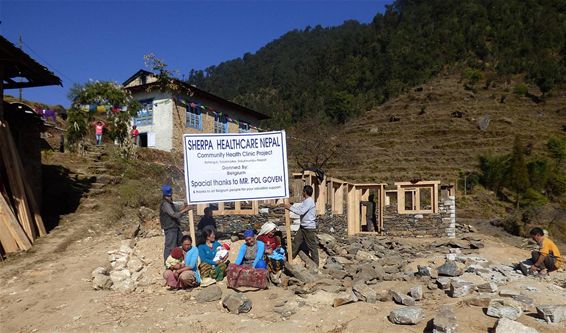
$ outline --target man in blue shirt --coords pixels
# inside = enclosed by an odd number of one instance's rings
[[[284,207],[294,213],[300,216],[300,227],[293,240],[293,259],[297,255],[303,242],[305,242],[309,250],[311,259],[315,262],[318,268],[319,263],[318,248],[318,239],[316,233],[316,206],[312,197],[313,189],[311,185],[306,185],[303,189],[302,195],[304,199],[298,207],[294,207],[289,204],[285,204]]]

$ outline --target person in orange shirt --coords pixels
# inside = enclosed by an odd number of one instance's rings
[[[530,231],[530,235],[533,240],[537,242],[540,247],[538,251],[532,251],[532,262],[534,263],[530,268],[530,272],[539,272],[541,275],[559,269],[562,265],[562,259],[558,248],[555,243],[544,235],[544,231],[540,228],[536,227]]]

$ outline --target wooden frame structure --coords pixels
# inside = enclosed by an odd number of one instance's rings
[[[376,216],[377,218],[377,233],[382,234],[383,230],[383,214],[385,206],[385,189],[386,184],[380,183],[370,183],[368,184],[347,184],[348,200],[348,211],[347,215],[348,227],[348,235],[353,235],[361,233],[375,233],[373,232],[365,232],[361,231],[361,227],[367,224],[366,217],[366,207],[361,206],[361,201],[367,201],[369,197],[370,191],[374,191],[376,195],[377,203],[376,201],[378,211]]]
[[[312,198],[314,199],[316,206],[316,211],[317,215],[322,215],[325,213],[327,200],[327,186],[326,184],[327,180],[326,176],[321,182],[317,177],[315,172],[307,170],[301,173],[292,173],[294,187],[294,191],[295,197],[297,194],[297,190],[299,194],[302,193],[302,186],[309,185],[313,187],[313,193]],[[297,187],[301,183],[296,181],[298,180],[302,181],[302,185],[300,187],[300,191]]]
[[[327,181],[327,202],[331,207],[331,214],[342,215],[344,212],[344,198],[348,183],[342,180],[335,178],[330,177]]]
[[[434,214],[438,213],[439,189],[440,181],[420,181],[415,183],[409,182],[396,182],[394,183],[397,188],[397,196],[398,214]],[[421,206],[421,192],[430,190],[430,202],[431,206],[430,209],[423,209]],[[406,209],[406,199],[410,198],[411,209]]]
[[[234,209],[230,209],[226,208],[226,206],[224,202],[217,203],[218,209],[213,210],[213,215],[257,215],[259,212],[259,201],[255,200],[251,201],[252,208],[247,208],[241,209],[242,201],[234,201]],[[210,205],[208,204],[197,204],[197,215],[204,215],[204,209]]]

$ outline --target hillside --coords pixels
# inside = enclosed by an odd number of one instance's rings
[[[478,155],[493,153],[510,153],[515,134],[521,134],[524,144],[531,146],[534,153],[543,153],[545,143],[551,135],[566,136],[562,126],[566,125],[566,91],[557,91],[544,102],[537,104],[531,98],[515,94],[513,90],[520,79],[514,82],[492,83],[487,90],[484,82],[478,82],[473,91],[465,89],[466,81],[457,73],[446,73],[364,114],[357,119],[347,123],[337,135],[351,148],[346,162],[333,163],[327,170],[330,174],[350,180],[390,182],[417,178],[426,179],[439,179],[445,182],[455,182],[460,171],[473,170],[478,166]],[[489,117],[489,124],[486,131],[479,130],[479,120],[483,117]],[[391,121],[393,116],[399,121]]]
[[[566,5],[564,1],[550,0],[437,0],[417,1],[397,0],[387,7],[384,13],[378,13],[369,25],[350,20],[337,27],[307,27],[301,30],[294,30],[269,43],[253,54],[247,53],[242,57],[190,73],[188,81],[201,88],[270,115],[271,119],[265,126],[280,128],[314,116],[322,122],[342,124],[385,101],[433,78],[447,66],[462,64],[470,70],[476,70],[492,77],[526,73],[526,79],[545,93],[566,82]]]

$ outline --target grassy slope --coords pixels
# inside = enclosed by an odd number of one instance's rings
[[[524,144],[532,144],[535,152],[543,152],[547,139],[552,135],[566,135],[560,127],[566,124],[566,91],[557,92],[544,103],[536,104],[529,98],[512,93],[514,83],[501,83],[484,90],[485,82],[478,83],[475,93],[465,89],[459,74],[444,74],[426,84],[388,102],[376,109],[367,112],[359,118],[345,125],[340,134],[346,143],[355,148],[350,151],[347,163],[333,163],[327,173],[349,180],[364,181],[385,181],[389,182],[413,179],[439,179],[445,182],[455,182],[460,171],[476,169],[480,154],[510,152],[515,134],[521,134]],[[489,116],[490,123],[486,132],[478,129],[478,120],[483,116]],[[464,118],[455,118],[450,115],[456,111],[464,112]],[[399,122],[388,122],[391,115],[401,118]],[[419,115],[423,107],[427,107],[425,114]],[[502,95],[506,100],[501,102]]]

